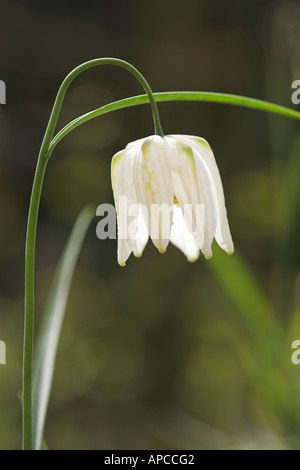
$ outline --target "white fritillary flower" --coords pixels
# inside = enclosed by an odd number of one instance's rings
[[[219,171],[209,144],[200,137],[180,135],[171,135],[162,137],[155,135],[128,144],[125,149],[115,155],[112,161],[112,184],[117,213],[118,229],[118,263],[123,266],[132,252],[137,256],[141,256],[150,235],[153,242],[160,252],[165,252],[170,241],[184,253],[189,261],[194,261],[198,258],[201,250],[207,259],[212,256],[211,246],[214,237],[223,250],[229,254],[233,253],[234,249],[227,218],[223,189]]]

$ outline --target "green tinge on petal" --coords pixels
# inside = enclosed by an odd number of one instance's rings
[[[219,171],[212,150],[207,142],[203,139],[195,139],[196,144],[197,143],[200,156],[205,166],[206,166],[209,177],[214,198],[215,209],[217,217],[217,224],[215,236],[217,242],[223,250],[230,254],[234,253],[234,248],[227,217],[223,187]]]
[[[196,136],[178,135],[174,135],[173,138],[191,146],[195,154],[196,162],[198,166],[198,174],[200,178],[203,173],[206,182],[209,186],[213,202],[216,224],[214,236],[221,248],[229,254],[233,253],[234,249],[228,222],[222,183],[218,168],[211,147],[205,139]],[[208,252],[207,257],[212,256]]]
[[[128,243],[127,240],[125,240],[118,238],[118,262],[120,266],[125,266],[127,260],[132,252],[132,248],[131,247]]]
[[[115,155],[112,162],[112,181],[115,203],[117,212],[118,232],[118,263],[123,267],[133,250],[135,256],[141,256],[148,239],[148,233],[147,228],[142,218],[139,214],[139,207],[135,190],[132,171],[133,167],[133,162],[139,152],[139,146],[133,146],[122,151]]]
[[[205,257],[209,259],[212,255],[211,246],[215,231],[216,226],[215,213],[206,172],[199,163],[192,147],[185,142],[176,139],[176,135],[169,138],[173,142],[172,165],[172,172],[175,194],[183,211],[187,226],[190,232],[193,233]]]
[[[150,236],[157,249],[163,254],[166,250],[169,240],[181,250],[192,263],[197,259],[201,250],[207,260],[213,255],[211,247],[214,236],[223,250],[229,254],[233,253],[234,249],[229,227],[222,184],[218,168],[212,151],[207,141],[197,136],[174,135],[165,137],[153,136],[133,142],[127,145],[126,149],[116,154],[112,161],[112,183],[118,218],[118,262],[123,267],[132,251],[136,257],[140,257]],[[134,220],[131,225],[128,220],[128,211],[122,208],[121,196],[126,196]],[[131,230],[126,239],[120,236],[130,225]],[[146,214],[134,205],[142,205],[146,210]]]
[[[169,242],[172,219],[172,214],[169,212],[173,205],[173,193],[169,146],[164,138],[157,136],[153,136],[143,140],[139,154],[135,160],[133,166],[133,178],[138,201],[146,207],[148,212],[148,230],[153,243],[161,253],[165,252]],[[167,216],[165,206],[167,205],[169,216]]]

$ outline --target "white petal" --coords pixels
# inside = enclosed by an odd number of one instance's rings
[[[132,251],[140,256],[148,240],[148,233],[144,223],[140,228],[139,224],[138,211],[134,214],[131,208],[137,206],[137,200],[134,187],[132,173],[132,162],[134,155],[134,150],[126,149],[114,155],[112,160],[111,171],[113,192],[116,206],[118,226],[118,261],[121,266],[124,266]],[[128,225],[130,210],[132,216],[136,215],[135,227],[135,231],[132,238]]]
[[[177,138],[182,141],[191,145],[194,151],[195,155],[197,155],[196,164],[198,160],[198,166],[200,169],[200,161],[205,168],[210,182],[211,191],[213,198],[216,216],[216,223],[217,221],[215,236],[216,239],[221,248],[229,254],[232,254],[234,250],[234,246],[230,232],[227,216],[223,188],[220,175],[213,153],[207,141],[199,137],[178,135]]]
[[[118,238],[118,262],[120,266],[125,266],[126,264],[126,262],[132,252],[132,249],[130,245],[128,244],[127,240]]]
[[[165,252],[169,241],[172,219],[173,197],[173,191],[171,170],[170,157],[170,149],[165,139],[158,136],[153,136],[141,141],[140,151],[136,153],[133,162],[133,178],[138,202],[144,205],[147,211],[148,217],[147,223],[151,239],[160,252]]]
[[[149,237],[148,229],[145,221],[145,217],[143,214],[143,209],[140,204],[133,204],[129,209],[128,214],[134,218],[129,224],[128,229],[129,236],[133,248],[133,252],[136,257],[140,257],[142,254]]]
[[[173,142],[173,150],[171,159],[172,165],[172,173],[175,195],[183,212],[188,229],[195,235],[197,242],[207,259],[212,256],[211,245],[216,229],[215,212],[210,189],[210,185],[205,170],[197,165],[196,158],[191,146],[184,143],[171,136],[170,140]]]
[[[182,210],[174,204],[173,221],[171,232],[170,241],[178,248],[182,251],[190,262],[193,262],[197,260],[199,256],[200,250],[193,235],[189,231],[183,216]]]

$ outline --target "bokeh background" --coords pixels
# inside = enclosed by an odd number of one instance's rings
[[[291,363],[291,341],[300,338],[299,228],[300,160],[299,123],[290,119],[225,105],[201,103],[167,103],[158,105],[164,132],[201,135],[211,143],[221,172],[236,255],[228,258],[215,243],[213,260],[189,264],[173,245],[161,256],[149,242],[141,259],[130,258],[125,269],[116,264],[116,240],[99,241],[96,236],[96,217],[86,237],[73,281],[59,348],[45,436],[50,449],[255,449],[300,448],[300,367]],[[268,100],[297,109],[291,102],[291,82],[300,78],[300,4],[296,1],[185,0],[53,2],[1,0],[0,52],[0,77],[7,85],[7,104],[0,107],[0,339],[7,343],[7,365],[0,365],[0,449],[19,449],[21,440],[21,408],[20,403],[23,325],[24,246],[27,212],[37,155],[57,89],[68,72],[82,62],[95,57],[112,56],[128,60],[144,74],[155,91],[180,90],[207,90],[240,94]],[[38,229],[36,275],[36,327],[40,322],[53,273],[78,213],[88,203],[113,202],[110,178],[110,158],[130,141],[154,133],[149,106],[140,106],[97,118],[68,135],[54,151],[45,177]],[[114,100],[142,93],[139,85],[126,71],[113,67],[103,67],[83,73],[71,86],[62,109],[59,127],[83,113]]]

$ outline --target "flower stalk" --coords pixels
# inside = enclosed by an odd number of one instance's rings
[[[89,61],[82,64],[76,68],[66,77],[58,91],[52,110],[39,154],[33,185],[30,202],[27,226],[25,253],[25,303],[24,326],[23,359],[23,389],[22,396],[23,424],[22,447],[25,450],[32,450],[32,375],[33,353],[34,323],[34,300],[35,278],[35,252],[37,223],[42,187],[47,164],[52,151],[50,144],[54,134],[58,119],[65,95],[72,81],[81,73],[90,68],[101,65],[114,65],[119,66],[127,70],[140,82],[146,93],[151,105],[156,135],[163,135],[156,103],[151,89],[148,83],[139,71],[129,63],[120,59],[110,58],[101,58]]]

